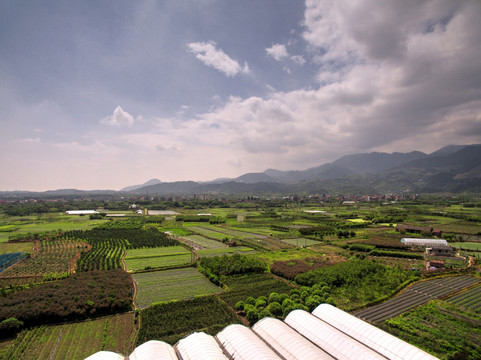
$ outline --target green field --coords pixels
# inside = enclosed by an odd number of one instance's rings
[[[470,250],[481,251],[481,243],[467,242],[451,242],[453,243],[449,243],[449,245],[455,248],[466,250]]]
[[[137,296],[135,301],[139,307],[143,308],[147,307],[156,302],[185,299],[192,298],[196,296],[211,294],[221,292],[221,289],[210,282],[194,268],[184,268],[182,269],[176,269],[134,274],[132,276],[137,285]]]
[[[184,247],[180,246],[169,246],[171,247],[148,248],[132,249],[128,250],[124,261],[126,265],[127,271],[132,272],[147,269],[163,268],[188,265],[192,263],[194,259],[194,255]]]
[[[1,220],[0,227],[9,226],[9,227],[13,226],[17,228],[15,231],[4,232],[0,232],[0,242],[8,241],[9,237],[19,234],[29,234],[52,232],[60,230],[64,231],[73,230],[84,230],[92,228],[106,222],[106,220],[90,220],[88,216],[78,216],[66,215],[63,213],[49,213],[36,216],[8,218]]]
[[[227,245],[219,241],[209,239],[200,235],[191,235],[189,236],[185,236],[180,239],[191,243],[196,245],[201,249],[210,249],[221,248],[225,248],[228,246]]]
[[[398,292],[414,279],[437,278],[437,273],[427,271],[421,252],[410,252],[399,242],[402,237],[421,237],[426,234],[403,234],[394,228],[395,224],[430,227],[443,231],[447,239],[453,247],[461,247],[463,255],[481,256],[481,204],[476,194],[471,208],[463,207],[461,199],[411,200],[385,204],[359,201],[353,206],[343,205],[340,198],[313,199],[302,196],[302,202],[273,197],[269,198],[222,199],[206,202],[184,198],[175,201],[151,198],[98,200],[94,197],[79,205],[73,198],[54,212],[11,217],[14,206],[24,207],[22,200],[0,204],[0,254],[26,252],[32,255],[30,259],[9,269],[1,276],[0,291],[8,297],[12,293],[25,300],[29,290],[49,285],[52,291],[39,297],[39,303],[62,286],[49,273],[67,276],[77,263],[76,274],[64,280],[74,279],[80,274],[93,276],[92,270],[114,268],[120,272],[108,282],[124,277],[122,283],[130,286],[132,277],[136,284],[134,303],[141,309],[121,324],[111,315],[99,320],[55,326],[41,326],[21,332],[17,340],[0,343],[0,359],[64,358],[83,359],[96,351],[110,350],[129,355],[133,345],[154,339],[173,343],[197,330],[215,334],[230,323],[251,320],[241,312],[237,316],[232,308],[240,301],[252,303],[252,297],[259,314],[265,309],[256,303],[276,292],[293,301],[300,297],[303,308],[311,310],[318,302],[330,302],[347,311],[354,311],[392,297],[402,299]],[[424,336],[427,344],[439,338],[441,345],[465,346],[463,339],[438,337],[437,328],[463,328],[451,318],[468,318],[466,329],[472,325],[481,326],[478,318],[466,315],[462,306],[480,312],[479,286],[447,299],[458,309],[438,306],[390,325],[400,337],[414,343]],[[175,209],[178,217],[144,216],[90,220],[88,216],[70,216],[60,211],[65,208],[112,208],[119,213],[132,213],[128,208],[134,202],[146,209]],[[103,287],[85,282],[87,289],[102,291],[71,309],[83,309],[88,317],[99,315],[88,308],[110,298],[108,291],[102,292]],[[479,261],[468,269],[462,259],[445,259],[446,268],[441,273],[473,273],[479,278]],[[66,300],[52,308],[48,318],[61,314],[74,298],[69,290]],[[433,352],[443,359],[464,357],[452,348],[445,353]],[[15,307],[12,314],[21,318],[35,301],[25,302],[25,308]],[[391,257],[402,253],[421,255],[419,259]],[[49,283],[24,289],[20,286],[44,281]],[[137,339],[135,324],[146,325]],[[307,214],[304,209],[322,210],[327,212]],[[218,218],[198,217],[198,213],[209,213]],[[254,273],[257,263],[267,266]],[[282,314],[271,312],[280,318],[286,315],[282,306]],[[471,334],[478,344],[478,334],[473,330]],[[130,311],[130,297],[126,307],[121,311]],[[32,278],[25,278],[27,265]],[[26,242],[8,242],[9,237]],[[5,278],[11,272],[22,276]],[[238,260],[247,257],[251,262]],[[82,283],[75,281],[75,289]],[[347,231],[349,237],[340,237]],[[129,288],[128,295],[135,293]]]
[[[257,252],[251,248],[244,246],[236,246],[238,247],[234,247],[218,248],[214,249],[196,250],[197,254],[201,257],[226,255],[239,253],[240,254],[253,254]]]
[[[443,301],[435,300],[426,305],[401,315],[385,322],[385,329],[394,335],[403,339],[425,350],[442,359],[481,359],[481,353],[481,316],[469,310]]]
[[[27,360],[34,359],[43,360],[84,359],[96,352],[103,350],[127,354],[133,350],[135,338],[133,312],[101,319],[55,326],[44,326],[22,331],[14,341],[0,343],[0,360],[6,360]]]
[[[316,240],[309,239],[303,238],[297,238],[293,239],[283,239],[282,242],[299,247],[304,247],[321,244],[321,242]]]
[[[0,254],[12,253],[17,252],[33,253],[34,246],[33,242],[0,242]]]

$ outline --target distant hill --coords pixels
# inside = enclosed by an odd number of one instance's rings
[[[143,184],[137,185],[128,186],[120,190],[121,191],[130,192],[128,191],[133,191],[146,186],[154,185],[162,183],[161,181],[155,178],[148,181]]]
[[[273,169],[268,169],[261,173],[248,173],[233,179],[219,179],[206,183],[185,182],[169,183],[140,188],[136,192],[161,193],[175,192],[182,193],[206,193],[210,192],[227,193],[278,194],[301,193],[371,193],[404,192],[444,192],[481,191],[480,177],[481,173],[481,145],[450,145],[429,154],[417,151],[406,153],[384,153],[376,152],[344,156],[333,162],[304,170],[284,171]]]
[[[474,145],[449,145],[429,154],[416,151],[405,153],[384,153],[376,152],[344,156],[333,162],[303,170],[283,171],[269,168],[263,172],[245,174],[234,179],[221,178],[208,182],[181,181],[165,183],[155,178],[141,185],[128,186],[122,189],[121,193],[144,194],[186,195],[211,193],[226,194],[264,195],[315,194],[323,193],[336,194],[420,193],[449,192],[453,193],[468,192],[481,192],[481,144]],[[85,191],[72,189],[65,189],[41,193],[27,192],[0,192],[0,197],[57,196],[81,194],[112,194],[117,192],[110,190]]]

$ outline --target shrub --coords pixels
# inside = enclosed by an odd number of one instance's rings
[[[258,320],[259,318],[259,314],[256,308],[248,308],[250,309],[246,310],[246,317],[247,319],[251,325],[255,324]]]
[[[272,315],[276,316],[277,317],[282,316],[283,312],[283,310],[281,304],[278,302],[271,302],[268,307],[268,309]]]
[[[23,322],[19,320],[14,317],[11,317],[4,320],[0,323],[0,336],[1,338],[14,337],[22,328],[24,324]]]
[[[238,301],[235,305],[235,310],[240,311],[244,310],[244,305],[245,305],[243,301]]]

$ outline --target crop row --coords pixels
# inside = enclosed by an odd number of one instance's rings
[[[447,300],[451,303],[473,309],[477,311],[481,311],[481,285],[476,286],[462,293],[456,295],[452,297]]]
[[[132,276],[137,285],[138,290],[136,299],[135,300],[139,307],[144,308],[155,302],[185,299],[207,294],[218,293],[221,289],[208,281],[203,275],[193,268],[185,268],[183,269],[176,269],[153,272],[133,274]]]
[[[479,324],[481,317],[475,313],[444,301],[434,300],[428,304],[417,308],[402,315],[386,321],[383,327],[389,332],[397,337],[402,339],[431,353],[441,359],[481,359],[481,328]]]
[[[115,228],[111,229],[100,229],[98,228],[86,231],[71,231],[64,234],[64,237],[68,238],[81,239],[88,243],[92,246],[91,250],[83,254],[78,262],[78,268],[83,271],[98,270],[108,270],[121,267],[121,259],[126,249],[131,249],[174,246],[180,244],[175,240],[170,238],[165,234],[155,229],[143,230],[126,228],[122,229]]]
[[[391,318],[418,306],[422,305],[433,299],[438,299],[454,292],[458,291],[479,281],[475,278],[470,276],[459,276],[457,277],[443,278],[430,280],[418,283],[409,287],[406,291],[399,296],[393,299],[383,303],[358,312],[355,315],[367,321],[374,323],[380,323],[389,318]]]
[[[29,276],[49,275],[63,273],[69,273],[75,270],[75,260],[81,252],[86,250],[85,245],[78,241],[64,240],[57,240],[55,241],[36,241],[36,253],[31,257],[2,272],[2,277]]]
[[[227,245],[219,241],[214,240],[198,235],[189,235],[191,236],[187,236],[181,237],[182,240],[188,242],[192,243],[204,249],[225,248],[227,247]]]
[[[107,350],[125,353],[131,350],[126,348],[128,337],[132,331],[133,317],[132,313],[125,314],[89,321],[52,326],[42,326],[22,331],[3,355],[0,359],[36,359],[41,360],[54,359],[82,359],[87,357],[100,350]]]

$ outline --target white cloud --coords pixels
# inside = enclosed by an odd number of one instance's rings
[[[231,58],[221,49],[216,49],[216,43],[212,41],[208,42],[195,42],[187,44],[188,51],[196,55],[197,60],[198,59],[208,66],[210,66],[223,73],[228,77],[232,77],[240,73],[248,74],[250,70],[246,62],[243,67],[235,60]]]
[[[291,56],[291,60],[297,64],[302,65],[304,65],[306,61],[303,56],[299,55],[293,55],[295,56]]]
[[[272,57],[277,61],[282,61],[286,59],[289,59],[295,63],[299,65],[304,65],[306,61],[305,62],[305,58],[301,55],[293,55],[291,56],[287,50],[286,46],[283,44],[275,43],[277,44],[273,44],[270,48],[265,49],[268,55]],[[287,68],[284,68],[284,71],[288,72],[290,75],[290,70],[286,71]]]
[[[276,43],[277,44],[273,44],[270,48],[265,49],[268,55],[272,56],[275,60],[280,61],[285,58],[289,57],[289,54],[287,50],[285,45]]]
[[[213,138],[219,146],[224,142],[233,144],[232,153],[242,158],[244,163],[258,164],[260,170],[268,166],[287,169],[296,169],[321,164],[344,154],[371,151],[410,151],[414,149],[430,152],[450,143],[480,143],[481,83],[481,38],[475,34],[481,33],[481,7],[473,1],[462,1],[453,5],[449,0],[421,4],[416,1],[403,2],[392,7],[381,6],[383,2],[369,0],[366,8],[350,1],[329,3],[317,1],[307,1],[305,38],[319,58],[319,88],[284,92],[272,91],[268,97],[231,98],[227,104],[201,116],[198,124],[218,123],[220,127]],[[400,20],[395,14],[404,12]]]
[[[133,116],[126,112],[119,106],[117,106],[112,115],[108,116],[101,120],[101,123],[111,126],[119,126],[117,127],[125,126],[129,127],[133,125],[135,120]]]

